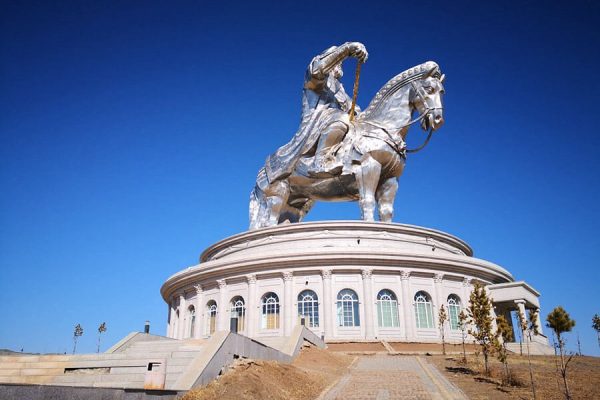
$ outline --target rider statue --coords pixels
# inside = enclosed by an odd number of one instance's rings
[[[347,42],[340,46],[331,47],[312,59],[307,69],[304,82],[302,104],[302,117],[300,127],[290,142],[281,147],[274,153],[269,156],[266,163],[266,170],[268,181],[272,183],[285,178],[291,174],[300,158],[314,156],[314,160],[308,168],[308,173],[311,177],[318,178],[330,177],[341,172],[349,172],[349,167],[335,160],[334,154],[341,144],[349,129],[350,124],[348,113],[351,107],[352,100],[346,93],[340,80],[343,74],[342,64],[345,59],[353,57],[363,64],[367,59],[368,54],[364,45],[358,42]]]

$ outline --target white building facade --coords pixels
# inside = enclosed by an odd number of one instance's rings
[[[325,221],[284,225],[245,232],[220,241],[204,251],[198,265],[183,270],[169,278],[162,287],[161,293],[168,306],[167,336],[178,339],[207,337],[216,331],[233,329],[251,338],[289,336],[295,325],[302,324],[329,341],[381,340],[415,342],[440,342],[441,334],[438,325],[438,313],[441,305],[445,306],[449,318],[444,328],[446,341],[459,343],[462,339],[458,315],[466,306],[475,280],[487,286],[493,299],[496,313],[505,315],[512,321],[515,311],[539,310],[539,293],[524,282],[516,282],[510,273],[498,265],[473,257],[473,250],[463,241],[446,233],[426,228],[400,224],[357,221]],[[548,345],[540,326],[535,340],[542,345]]]

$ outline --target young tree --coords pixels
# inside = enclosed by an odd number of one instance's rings
[[[512,328],[509,324],[505,317],[501,315],[496,318],[497,325],[497,329],[496,333],[498,341],[496,339],[497,351],[498,359],[503,363],[505,371],[505,383],[510,384],[512,380],[510,374],[508,362],[508,356],[507,343],[514,341],[514,336]]]
[[[517,312],[517,316],[519,327],[519,333],[520,333],[519,337],[520,355],[523,356],[523,341],[527,327],[527,322],[526,317],[519,309]]]
[[[463,354],[463,361],[466,365],[467,360],[466,355],[466,348],[465,343],[466,337],[467,323],[468,317],[464,310],[461,310],[458,317],[459,321],[459,328],[461,331],[462,342]]]
[[[529,344],[532,339],[532,334],[537,334],[539,333],[537,328],[538,324],[538,311],[531,309],[529,312],[529,324],[525,318],[520,320],[521,328],[522,332],[524,332],[528,339],[526,343],[528,362],[532,391],[534,400],[536,400],[536,392],[532,366],[531,361],[530,349]],[[518,315],[522,315],[520,311]]]
[[[448,319],[448,317],[444,306],[443,303],[440,307],[438,314],[438,324],[441,336],[443,349],[443,355],[446,355],[445,342],[445,323]]]
[[[475,340],[479,345],[484,358],[485,373],[489,376],[489,368],[488,359],[490,354],[492,354],[495,346],[496,337],[493,331],[491,311],[492,309],[492,304],[484,287],[480,283],[476,282],[473,290],[470,295],[470,303],[467,309],[469,317],[469,322],[473,327],[473,329],[469,329],[468,333],[473,336]]]
[[[560,306],[558,306],[548,315],[546,319],[548,327],[552,329],[556,334],[560,355],[560,372],[563,379],[565,390],[565,398],[568,400],[572,399],[569,389],[567,379],[567,367],[573,356],[572,354],[565,363],[564,355],[565,349],[564,350],[565,341],[562,335],[567,332],[570,332],[575,325],[575,321],[571,319],[568,313]]]
[[[600,316],[597,314],[596,313],[592,319],[592,325],[593,329],[597,332],[598,343],[600,347]]]
[[[77,324],[74,329],[73,339],[74,341],[73,354],[75,354],[76,350],[77,342],[78,338],[83,335],[83,329],[80,324]]]
[[[99,353],[100,349],[101,338],[101,334],[107,330],[106,327],[106,323],[104,322],[100,324],[100,325],[98,328],[98,338],[97,349],[97,353]]]

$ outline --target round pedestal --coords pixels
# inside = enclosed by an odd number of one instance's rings
[[[355,221],[332,221],[285,225],[245,232],[225,239],[211,246],[203,252],[198,265],[185,269],[170,277],[161,288],[162,296],[170,306],[168,337],[203,337],[215,330],[228,330],[231,316],[237,317],[238,332],[251,337],[287,336],[303,319],[307,327],[330,340],[367,340],[382,339],[404,341],[438,341],[437,312],[443,303],[451,317],[445,338],[460,340],[461,334],[452,318],[466,304],[474,279],[488,285],[514,281],[510,273],[498,265],[472,257],[472,249],[463,241],[446,233],[426,228],[401,224]]]

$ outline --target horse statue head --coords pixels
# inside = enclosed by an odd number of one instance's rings
[[[404,137],[409,127],[415,122],[419,121],[423,130],[430,130],[435,131],[444,124],[442,97],[444,93],[443,83],[445,78],[436,62],[428,61],[402,72],[391,79],[379,90],[367,108],[358,116],[357,120],[370,122],[386,128],[391,132],[399,132]],[[416,120],[411,120],[414,111],[418,112],[419,116]]]

